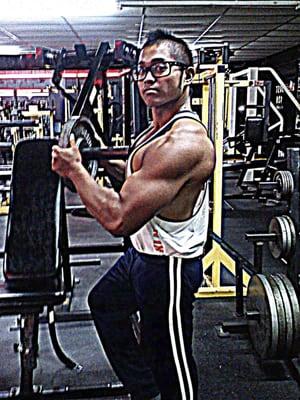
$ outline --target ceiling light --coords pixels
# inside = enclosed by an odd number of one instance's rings
[[[163,7],[194,6],[276,6],[299,6],[299,0],[176,0],[123,0],[117,0],[120,8],[127,7],[157,7],[161,6]]]
[[[26,48],[16,45],[0,45],[0,54],[1,56],[6,55],[16,55],[27,54],[32,52],[35,50],[32,48]]]
[[[66,17],[80,17],[97,16],[112,15],[119,9],[115,0],[71,0],[73,1],[65,0],[13,0],[13,7],[9,4],[1,6],[0,20],[8,19],[12,20],[19,19],[24,19],[29,20],[50,18],[63,16]]]

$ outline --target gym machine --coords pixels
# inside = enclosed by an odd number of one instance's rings
[[[60,179],[58,185],[61,198],[60,204],[61,216],[54,214],[58,218],[57,233],[51,237],[59,238],[57,259],[59,261],[58,272],[53,274],[53,278],[61,289],[60,293],[48,286],[48,280],[35,274],[34,260],[37,249],[47,252],[47,245],[40,243],[31,243],[32,249],[27,247],[32,232],[24,226],[28,223],[32,226],[41,226],[38,221],[31,221],[26,213],[17,211],[18,218],[24,218],[22,225],[28,236],[28,240],[18,238],[17,242],[23,242],[23,253],[16,256],[19,263],[18,270],[5,269],[5,281],[1,283],[0,302],[1,314],[7,315],[14,314],[20,314],[21,344],[20,348],[21,360],[21,376],[20,387],[16,391],[4,394],[2,398],[8,398],[12,395],[17,398],[43,398],[47,397],[58,398],[114,397],[127,393],[121,384],[109,384],[94,388],[80,388],[76,389],[64,388],[52,391],[35,388],[33,384],[33,371],[36,366],[38,344],[37,339],[38,328],[44,306],[47,306],[47,320],[54,349],[60,360],[69,368],[80,371],[81,367],[69,358],[61,349],[55,334],[55,321],[77,321],[90,319],[89,313],[74,315],[70,312],[58,313],[54,310],[54,306],[60,306],[71,300],[73,285],[70,267],[70,255],[107,252],[115,251],[120,252],[124,251],[124,245],[88,246],[69,246],[67,237],[66,216],[67,209],[64,205],[63,192],[63,183]],[[68,145],[71,132],[75,134],[76,140],[88,169],[93,174],[92,163],[100,159],[126,158],[127,154],[127,147],[114,149],[107,147],[94,146],[98,137],[108,144],[109,142],[94,118],[93,100],[91,95],[95,85],[95,77],[99,71],[103,74],[117,61],[122,63],[122,58],[135,62],[136,53],[131,53],[131,48],[120,42],[121,46],[111,51],[107,43],[101,43],[95,54],[91,68],[73,108],[71,118],[64,126],[60,143]],[[43,187],[51,188],[47,181],[54,177],[50,170],[50,160],[51,148],[55,140],[48,138],[38,139],[24,139],[17,143],[14,157],[13,182],[12,189],[14,193],[13,199],[9,209],[9,221],[12,220],[4,254],[5,265],[12,251],[11,249],[17,237],[12,236],[14,220],[11,216],[16,209],[15,203],[20,197],[16,197],[15,192],[23,186],[22,180],[29,179],[32,185],[26,185],[28,196],[21,191],[27,208],[34,218],[40,214],[45,206],[44,202],[39,202],[40,197],[34,195],[38,190],[38,181],[42,186],[39,192],[44,193]],[[26,283],[24,279],[24,268],[31,268],[29,263],[23,263],[23,256],[25,252],[33,261],[31,277],[37,288],[45,286],[46,294],[37,290],[33,292],[26,290]],[[45,222],[47,226],[40,227],[45,232],[52,233],[53,221],[48,218]],[[46,177],[40,176],[33,179],[25,173],[29,170],[33,170]],[[51,261],[47,254],[43,254],[39,259]],[[44,164],[41,168],[37,165],[29,165],[25,162],[40,163]],[[15,178],[16,171],[23,171],[20,178]],[[16,166],[21,156],[22,168]],[[57,206],[58,200],[52,202],[52,208]],[[32,157],[24,157],[28,152],[32,152]],[[133,317],[133,330],[137,326]],[[47,270],[47,266],[36,267]],[[38,212],[32,213],[32,207]],[[31,205],[31,201],[38,204]],[[19,230],[18,235],[23,235]],[[11,268],[15,264],[9,264]],[[17,279],[13,279],[17,273]]]
[[[290,195],[292,191],[291,181],[286,165],[287,157],[285,151],[287,144],[299,143],[299,132],[296,125],[295,116],[300,109],[297,99],[284,83],[278,74],[273,69],[265,67],[251,68],[230,75],[230,80],[244,82],[251,80],[255,82],[262,82],[263,86],[248,87],[246,93],[240,89],[238,84],[230,89],[230,105],[227,117],[228,135],[225,141],[229,146],[226,157],[228,163],[224,164],[224,171],[240,171],[236,186],[242,191],[232,196],[228,195],[227,198],[256,198],[261,201],[268,202],[275,202]],[[243,130],[236,136],[237,129]],[[234,158],[241,158],[237,163]]]

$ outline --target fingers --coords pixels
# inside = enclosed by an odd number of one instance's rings
[[[76,145],[75,136],[73,132],[72,134],[71,132],[69,142],[71,147],[77,146]]]
[[[52,163],[53,163],[55,159],[56,159],[59,152],[59,148],[60,150],[59,146],[55,145],[53,146],[52,147]]]

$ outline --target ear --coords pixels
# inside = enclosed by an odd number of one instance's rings
[[[185,79],[184,83],[188,85],[190,85],[191,84],[195,74],[195,71],[193,67],[191,66],[185,69]]]

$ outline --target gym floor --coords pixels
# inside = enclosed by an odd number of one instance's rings
[[[253,350],[247,334],[240,333],[221,338],[218,336],[216,327],[222,322],[236,320],[235,312],[235,303],[233,299],[206,298],[195,300],[195,320],[194,353],[198,364],[199,380],[199,399],[214,400],[295,400],[300,398],[300,389],[296,381],[285,371],[284,366],[276,364],[274,368],[264,368]],[[57,328],[59,340],[65,352],[84,367],[80,373],[67,369],[57,358],[53,351],[49,337],[47,325],[40,324],[38,365],[34,374],[34,383],[46,389],[69,387],[84,387],[119,382],[101,349],[92,321],[58,323]],[[244,239],[244,233],[253,230],[266,232],[271,216],[282,214],[282,205],[270,207],[262,204],[255,200],[224,201],[224,219],[223,230],[225,240],[251,261],[253,253],[252,245]],[[11,387],[19,386],[19,355],[14,352],[13,344],[18,342],[19,336],[15,317],[1,317],[0,322],[1,352],[0,391],[8,391]],[[87,294],[92,286],[120,254],[103,254],[99,255],[101,261],[99,265],[72,268],[78,283],[75,288],[71,307],[71,311],[87,310]],[[95,244],[120,241],[107,233],[91,218],[68,216],[70,244]],[[264,270],[284,271],[284,266],[278,264],[270,255],[267,246],[264,251]],[[0,248],[3,248],[5,233],[6,217],[0,217]],[[79,202],[75,195],[68,195],[70,205]]]

